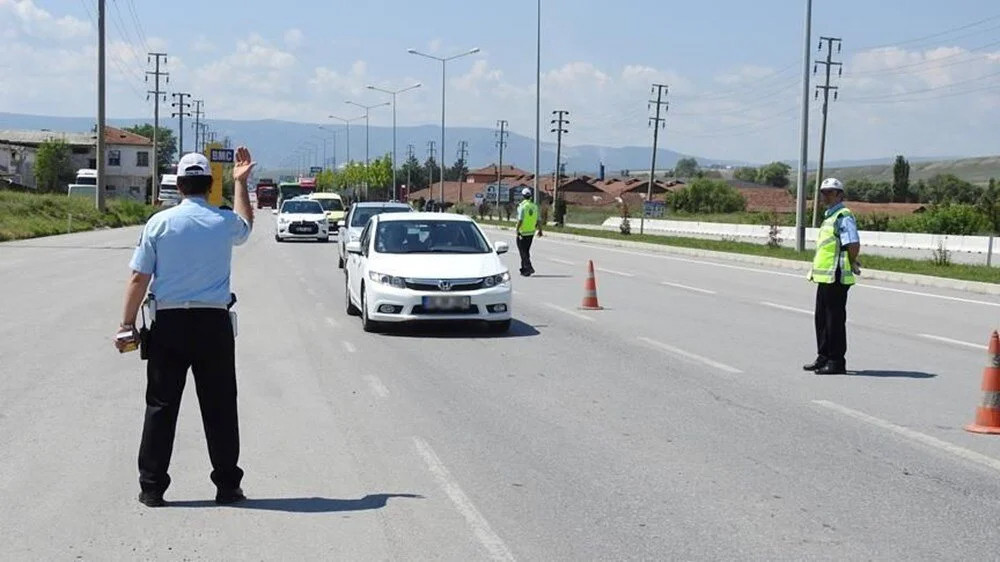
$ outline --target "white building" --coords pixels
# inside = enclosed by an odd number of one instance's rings
[[[0,178],[32,188],[37,187],[34,170],[38,147],[48,140],[61,139],[69,145],[71,152],[71,165],[74,171],[81,168],[96,168],[96,133],[71,133],[48,131],[0,131]],[[112,197],[126,197],[141,201],[146,200],[151,186],[152,170],[152,140],[114,127],[105,127],[106,153],[105,182],[107,194]]]

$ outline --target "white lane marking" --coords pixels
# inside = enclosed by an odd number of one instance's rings
[[[879,290],[916,296],[920,296],[970,304],[983,305],[995,307],[1000,307],[1000,303],[975,300],[949,296],[899,289],[863,284],[859,284],[859,286],[869,289]]]
[[[550,261],[561,264],[571,266],[575,265],[575,263],[571,261],[555,258],[549,258],[549,262]]]
[[[305,290],[309,296],[315,297],[317,296],[315,291],[312,288],[312,287],[307,286]]]
[[[335,327],[339,324],[331,317],[326,317],[325,320],[331,327]]]
[[[919,336],[923,338],[937,341],[955,345],[962,346],[982,351],[987,349],[986,344],[977,344],[953,339],[945,337],[928,334],[919,334]]]
[[[602,247],[595,244],[566,242],[551,240],[547,242],[569,246],[577,246],[584,245],[590,248],[616,253],[644,257],[648,257],[715,267],[804,279],[806,278],[807,272],[795,273],[788,273],[757,268],[718,263],[707,261],[663,255],[653,252],[647,253],[611,248]],[[877,286],[859,282],[858,286],[864,288],[946,300],[971,304],[1000,307],[1000,302],[992,302],[913,291]]]
[[[714,295],[718,293],[715,291],[674,283],[663,281],[662,280],[661,285],[700,293],[710,295]]]
[[[766,306],[778,309],[802,314],[813,315],[814,311],[770,302],[766,301],[761,301],[760,304]]]
[[[546,306],[553,309],[564,313],[578,318],[584,320],[593,322],[596,321],[594,318],[585,314],[555,305],[550,303],[546,303]]]
[[[379,378],[373,375],[367,375],[365,378],[375,395],[379,398],[386,398],[389,394],[389,390],[379,379]]]
[[[605,273],[626,277],[635,277],[635,275],[630,273],[622,272],[614,270],[599,267],[595,270]]]
[[[355,346],[350,342],[346,341],[342,341],[342,343],[345,349],[348,353],[355,353],[357,350]]]
[[[743,372],[736,368],[693,353],[688,352],[667,344],[645,337],[640,337],[639,340],[673,354],[732,374],[739,374]]]
[[[425,462],[433,476],[468,524],[479,541],[489,554],[492,560],[503,561],[511,561],[515,560],[514,556],[501,538],[496,534],[468,496],[464,492],[437,455],[423,439],[414,436],[413,441],[418,452]]]
[[[846,407],[826,400],[812,400],[813,403],[866,423],[891,431],[912,440],[937,449],[950,453],[961,458],[984,466],[1000,472],[1000,460],[979,453],[936,438],[931,436]]]

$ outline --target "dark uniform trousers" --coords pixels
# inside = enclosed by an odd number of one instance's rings
[[[844,285],[840,283],[838,274],[838,281],[834,283],[818,283],[815,308],[815,327],[817,342],[818,356],[835,363],[844,363],[847,349],[846,323],[847,319],[846,310],[847,298],[850,285]]]
[[[212,467],[211,479],[219,489],[237,488],[244,473],[237,465],[239,454],[239,441],[234,336],[228,311],[220,309],[159,310],[149,334],[147,376],[146,410],[138,461],[141,488],[145,491],[164,492],[170,484],[168,470],[171,458],[180,403],[189,367],[193,374]]]
[[[535,272],[531,262],[530,251],[534,236],[532,235],[518,235],[516,240],[521,262],[520,267],[520,273],[530,273]]]

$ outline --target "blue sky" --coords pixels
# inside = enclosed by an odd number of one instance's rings
[[[481,54],[449,63],[448,120],[451,125],[494,127],[497,119],[508,119],[514,132],[534,134],[534,0],[509,0],[505,2],[370,0],[366,2],[219,0],[213,2],[132,0],[108,0],[110,53],[109,114],[122,118],[152,113],[142,80],[147,48],[169,52],[170,91],[185,90],[205,99],[209,118],[273,118],[322,123],[329,113],[354,115],[344,100],[374,103],[384,98],[363,88],[369,83],[398,88],[420,80],[425,86],[400,98],[399,119],[402,124],[437,123],[440,118],[440,65],[405,53],[408,46],[444,55],[480,46]],[[648,145],[646,98],[652,81],[671,84],[671,107],[662,144],[675,150],[718,158],[760,161],[797,156],[803,0],[708,0],[700,2],[543,0],[543,120],[553,108],[571,110],[570,144]],[[991,45],[1000,30],[1000,5],[994,0],[960,0],[946,5],[930,0],[814,0],[814,33],[844,37],[845,76],[838,81],[843,97],[831,107],[829,150],[831,159],[880,157],[900,152],[912,155],[976,155],[996,152],[993,129],[1000,101],[990,87],[1000,86],[1000,45]],[[0,64],[6,83],[20,86],[0,90],[0,111],[77,116],[91,114],[94,103],[94,0],[0,0],[0,35],[11,53]],[[372,124],[391,124],[390,111],[373,111]],[[818,104],[812,104],[813,141],[818,137]]]

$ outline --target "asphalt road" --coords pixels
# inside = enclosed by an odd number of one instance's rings
[[[345,310],[335,244],[273,242],[271,218],[262,214],[252,240],[235,253],[235,287],[241,301],[238,352],[244,487],[251,500],[240,507],[216,507],[197,404],[189,387],[181,415],[167,508],[151,510],[138,504],[135,460],[143,409],[144,368],[135,355],[120,356],[111,346],[136,228],[0,244],[0,558],[13,560],[116,559],[536,560],[801,559],[994,560],[1000,540],[1000,438],[968,434],[960,428],[973,417],[985,355],[982,345],[997,324],[1000,302],[984,296],[867,282],[851,291],[849,376],[818,377],[799,370],[814,352],[811,318],[813,288],[797,273],[543,239],[535,244],[537,277],[515,280],[515,326],[505,338],[461,326],[369,336]],[[595,260],[602,312],[578,311],[587,259]]]

